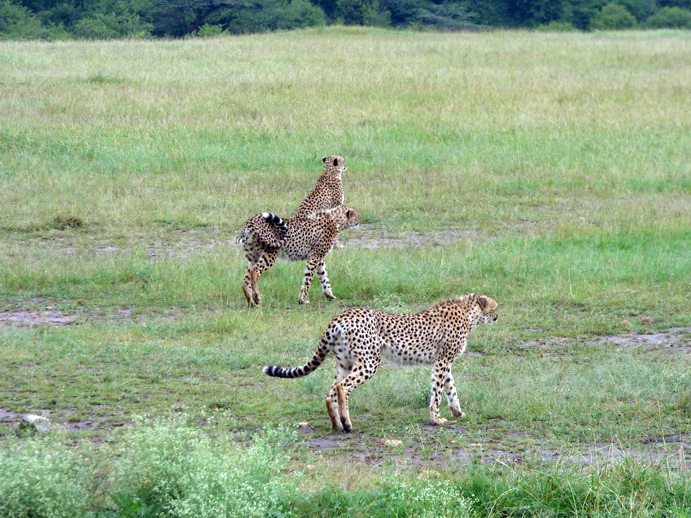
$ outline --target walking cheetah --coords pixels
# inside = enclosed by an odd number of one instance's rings
[[[257,214],[248,220],[243,227],[241,236],[236,241],[243,245],[247,261],[247,269],[243,281],[243,290],[249,306],[261,305],[261,297],[258,286],[258,280],[261,274],[273,265],[277,257],[291,261],[307,261],[299,300],[299,304],[308,304],[307,295],[316,269],[326,298],[330,300],[334,298],[323,258],[331,251],[338,232],[358,224],[358,215],[356,210],[345,205],[338,208],[320,211],[308,217],[297,217],[285,220],[270,213]]]
[[[321,210],[335,208],[343,204],[344,200],[344,196],[343,187],[341,179],[341,173],[347,170],[344,157],[336,155],[323,157],[324,167],[324,172],[319,178],[313,190],[302,202],[295,213],[294,217],[305,217]]]
[[[305,376],[320,366],[329,351],[333,351],[337,361],[335,381],[326,399],[327,410],[333,430],[353,431],[348,409],[348,399],[352,390],[375,374],[382,357],[402,365],[433,364],[432,381],[432,394],[429,409],[431,422],[440,425],[448,421],[439,415],[442,388],[446,394],[449,408],[454,416],[463,417],[451,372],[451,363],[465,352],[468,333],[479,323],[491,323],[497,321],[497,302],[488,296],[472,293],[464,296],[443,301],[418,314],[393,314],[367,309],[349,309],[333,319],[326,329],[314,356],[303,367],[289,368],[274,366],[264,367],[263,372],[269,376],[285,378],[293,378]]]

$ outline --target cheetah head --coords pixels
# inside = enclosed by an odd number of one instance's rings
[[[497,310],[498,304],[494,299],[485,295],[479,295],[477,298],[477,303],[480,308],[482,312],[480,319],[481,323],[490,324],[496,322],[498,318]]]
[[[345,230],[345,229],[358,226],[359,222],[359,217],[358,213],[354,208],[344,205],[340,207],[340,211],[342,216],[338,226],[340,231]]]
[[[335,172],[339,174],[347,170],[344,158],[340,156],[336,155],[328,156],[322,158],[325,165],[325,171],[331,171]]]

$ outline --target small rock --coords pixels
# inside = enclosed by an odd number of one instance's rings
[[[403,444],[403,440],[383,439],[380,441],[382,445],[389,447],[394,447],[399,446]]]
[[[50,421],[45,417],[32,414],[27,414],[23,417],[22,421],[39,432],[48,432],[50,429]]]
[[[630,321],[626,320],[622,320],[620,323],[620,325],[624,326],[628,326],[630,325]]]
[[[643,317],[641,320],[641,324],[648,325],[652,324],[654,322],[653,318],[649,317]]]
[[[302,428],[306,428],[310,425],[309,424],[308,422],[300,422],[299,421],[298,426]]]
[[[316,466],[310,464],[305,466],[305,470],[310,471],[314,471],[316,468]]]

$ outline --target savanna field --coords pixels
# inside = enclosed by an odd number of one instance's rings
[[[690,292],[691,34],[683,31],[596,33],[485,32],[444,34],[339,27],[262,35],[169,41],[67,42],[0,42],[0,516],[357,516],[689,516]],[[260,372],[263,365],[304,365],[329,320],[346,308],[362,306],[393,312],[418,312],[437,301],[473,291],[490,295],[499,302],[500,321],[472,332],[467,352],[452,367],[465,417],[440,427],[430,426],[427,410],[431,367],[399,368],[387,365],[351,395],[352,434],[332,433],[323,401],[335,375],[332,356],[312,375],[296,380],[271,379]],[[240,288],[246,260],[235,240],[246,218],[264,210],[289,217],[321,174],[323,155],[345,156],[345,201],[359,210],[361,226],[345,231],[326,261],[336,301],[326,301],[315,278],[308,307],[297,304],[304,263],[281,262],[261,277],[263,307],[248,309]],[[48,417],[52,430],[41,434],[19,423],[27,412]]]

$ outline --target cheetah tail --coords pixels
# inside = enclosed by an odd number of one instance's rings
[[[283,378],[294,378],[306,376],[318,368],[322,364],[330,349],[328,344],[325,338],[322,338],[320,345],[311,360],[309,360],[303,367],[287,368],[276,366],[267,366],[263,368],[263,372],[269,376]]]
[[[284,219],[272,213],[264,212],[266,213],[262,213],[262,216],[266,221],[268,223],[275,226],[279,233],[281,241],[284,239],[287,232],[286,224]]]

